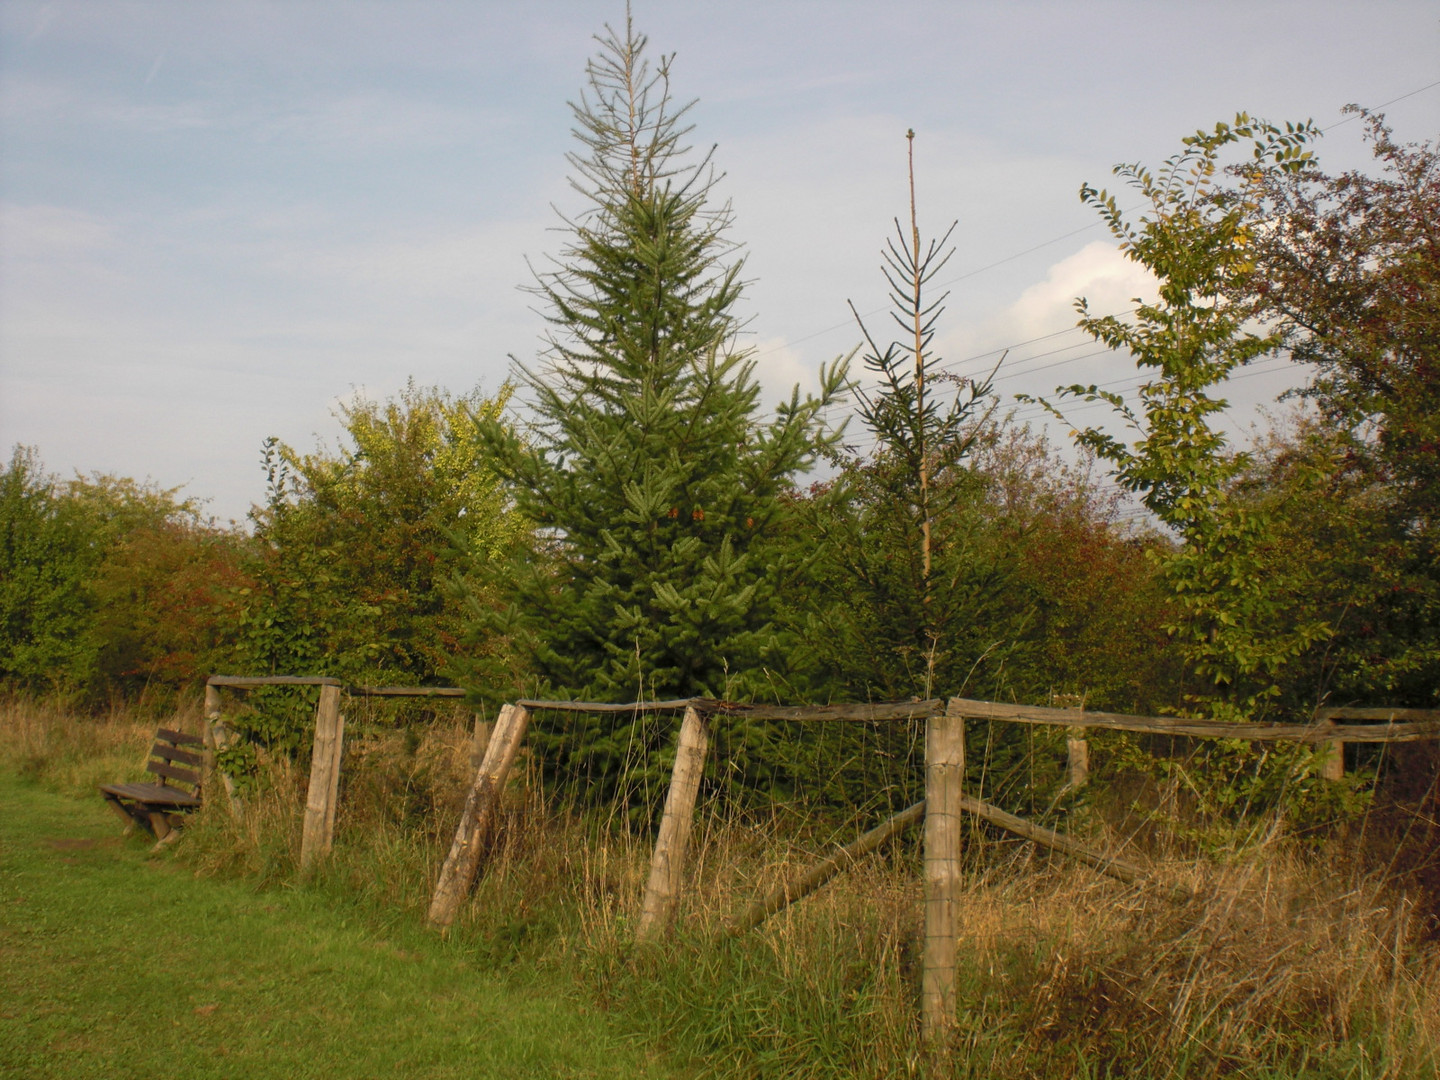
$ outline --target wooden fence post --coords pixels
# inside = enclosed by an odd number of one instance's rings
[[[663,934],[672,920],[681,889],[684,865],[695,805],[709,739],[707,726],[699,711],[687,706],[681,726],[671,780],[651,864],[636,934],[638,941],[653,940]]]
[[[926,733],[926,806],[924,848],[925,882],[925,941],[922,976],[922,1032],[927,1043],[935,1040],[954,1022],[958,904],[961,885],[962,820],[961,804],[964,769],[964,718],[938,714],[928,719]]]
[[[202,789],[206,798],[213,798],[216,778],[220,779],[225,791],[228,809],[232,817],[243,811],[243,805],[238,795],[233,778],[216,764],[216,754],[231,747],[235,732],[223,719],[221,691],[207,682],[204,693],[204,724],[202,734],[205,742],[206,756]]]
[[[344,719],[340,712],[341,687],[324,684],[321,688],[318,708],[300,856],[300,869],[303,874],[310,870],[315,861],[329,854],[332,845],[343,742]]]
[[[520,705],[504,705],[501,710],[488,744],[483,761],[471,786],[451,848],[443,865],[428,913],[429,923],[444,930],[452,924],[477,875],[484,842],[495,820],[504,786],[530,718],[530,710]]]
[[[221,699],[219,689],[207,683],[204,690],[202,736],[204,740],[205,750],[202,778],[202,792],[207,796],[213,796],[218,771],[215,761],[215,754],[218,749],[216,728],[222,722]]]
[[[1344,779],[1344,742],[1340,740],[1328,740],[1321,745],[1320,752],[1323,756],[1320,769],[1320,775],[1323,779],[1336,781]]]
[[[1072,726],[1067,729],[1067,788],[1072,790],[1079,788],[1088,782],[1089,774],[1089,764],[1088,743],[1085,736],[1086,729],[1082,726]]]

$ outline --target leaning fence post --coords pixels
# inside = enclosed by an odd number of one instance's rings
[[[669,925],[678,902],[694,808],[708,745],[708,730],[700,711],[687,706],[681,726],[671,780],[651,864],[636,934],[639,941],[652,940],[662,934]]]
[[[307,872],[316,860],[328,854],[332,846],[343,740],[344,721],[339,709],[341,686],[323,685],[320,691],[300,855],[301,873]]]
[[[962,822],[961,801],[964,770],[964,717],[940,714],[929,717],[926,732],[926,807],[924,849],[925,879],[925,945],[922,976],[922,1032],[927,1041],[937,1038],[955,1017],[956,941],[961,875]]]
[[[452,924],[478,873],[484,841],[498,812],[500,797],[530,718],[530,710],[521,705],[505,705],[501,709],[482,762],[470,789],[455,836],[437,882],[428,914],[429,923],[444,930]]]
[[[1067,788],[1071,790],[1079,788],[1088,782],[1089,774],[1089,757],[1085,726],[1072,726],[1067,729]]]

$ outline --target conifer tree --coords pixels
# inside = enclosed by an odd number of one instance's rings
[[[496,422],[486,429],[498,468],[511,481],[517,506],[538,528],[549,559],[528,559],[516,568],[508,628],[522,658],[546,691],[605,700],[740,693],[766,656],[779,548],[772,543],[785,493],[827,440],[820,413],[845,382],[842,363],[824,370],[819,398],[791,395],[767,421],[760,416],[754,359],[738,344],[742,256],[727,234],[731,208],[711,203],[717,179],[710,152],[694,156],[687,145],[689,104],[677,106],[670,93],[670,56],[652,66],[627,13],[623,34],[607,28],[587,69],[588,89],[571,106],[580,148],[567,156],[585,209],[563,221],[568,241],[533,286],[549,324],[540,364],[520,371],[533,410],[528,431],[515,435]],[[603,772],[636,751],[629,722],[597,719],[593,730],[567,732],[566,747]]]
[[[873,453],[838,455],[839,476],[823,497],[811,501],[813,533],[825,543],[814,575],[815,591],[824,598],[802,634],[814,647],[817,661],[845,681],[851,694],[895,698],[956,692],[985,649],[976,636],[996,633],[997,616],[986,604],[999,583],[986,527],[974,509],[982,502],[982,483],[967,462],[992,408],[989,380],[960,379],[944,369],[933,342],[948,293],[934,296],[934,282],[954,252],[949,243],[955,224],[937,239],[922,239],[915,194],[914,131],[907,132],[909,220],[895,219],[895,235],[884,250],[882,270],[892,305],[891,316],[902,336],[882,346],[850,304],[864,338],[863,365],[873,381],[856,389],[857,417],[874,438]]]

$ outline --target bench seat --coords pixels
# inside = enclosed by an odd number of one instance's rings
[[[102,786],[101,790],[103,794],[116,796],[150,804],[170,806],[189,809],[198,807],[202,804],[202,800],[177,788],[155,783],[129,783]]]
[[[157,730],[146,770],[160,779],[156,782],[138,782],[104,785],[99,788],[108,805],[127,822],[127,831],[137,823],[155,835],[157,841],[164,842],[172,838],[183,819],[181,814],[202,806],[202,784],[205,765],[204,740],[200,737],[162,727]]]

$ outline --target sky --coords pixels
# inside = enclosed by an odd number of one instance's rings
[[[384,401],[407,384],[494,393],[518,361],[534,363],[544,319],[523,287],[561,249],[560,214],[579,206],[564,155],[574,148],[570,112],[603,24],[624,21],[621,0],[331,2],[8,0],[0,7],[0,444],[33,446],[51,472],[134,476],[200,499],[219,520],[240,519],[265,495],[260,451],[270,435],[306,452],[340,438],[336,409],[358,395]],[[1135,385],[1133,360],[1103,352],[1074,328],[1073,299],[1085,295],[1096,312],[1123,311],[1149,284],[1076,195],[1083,181],[1105,186],[1116,162],[1161,163],[1187,134],[1243,111],[1277,121],[1312,119],[1327,131],[1317,150],[1329,172],[1370,166],[1360,124],[1340,113],[1346,103],[1382,106],[1401,141],[1433,140],[1440,131],[1440,6],[1427,2],[1096,3],[744,0],[707,4],[635,0],[634,17],[654,56],[673,54],[672,89],[680,100],[695,98],[693,143],[714,150],[745,257],[743,315],[768,403],[815,384],[816,368],[860,342],[847,300],[885,329],[880,250],[907,206],[905,131],[914,128],[920,225],[931,236],[957,222],[937,351],[954,372],[983,375],[1010,345],[995,384],[1004,402],[1074,382]],[[1241,440],[1265,405],[1304,374],[1274,359],[1232,384],[1229,428]]]

